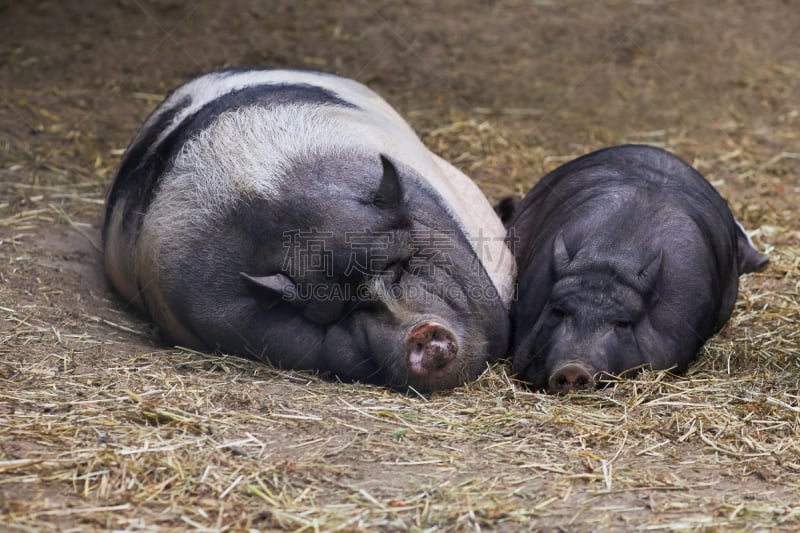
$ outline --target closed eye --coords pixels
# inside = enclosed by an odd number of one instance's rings
[[[614,326],[616,329],[625,330],[631,329],[633,326],[633,322],[625,320],[619,320],[614,322]]]
[[[403,263],[399,261],[395,261],[386,265],[380,275],[385,286],[392,286],[399,283],[406,270]]]

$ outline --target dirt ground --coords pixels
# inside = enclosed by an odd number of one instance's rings
[[[800,213],[800,38],[800,11],[792,1],[516,1],[229,1],[119,0],[112,2],[0,2],[0,530],[395,530],[399,531],[800,530]],[[424,398],[276,370],[239,358],[200,354],[157,344],[147,321],[125,312],[103,276],[98,247],[104,195],[125,147],[146,115],[170,88],[203,71],[232,64],[301,67],[337,72],[366,83],[386,97],[415,127],[427,145],[471,175],[492,199],[526,192],[544,172],[571,158],[612,143],[643,142],[668,148],[690,162],[715,184],[772,262],[765,272],[744,277],[732,322],[707,346],[686,378],[652,373],[595,394],[557,397],[527,391],[502,363],[465,387]]]

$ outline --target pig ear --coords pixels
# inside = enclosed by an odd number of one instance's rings
[[[553,266],[558,277],[562,277],[565,273],[565,269],[570,264],[571,260],[567,251],[562,231],[558,233],[554,241],[553,250]]]
[[[381,154],[380,157],[382,165],[382,178],[377,192],[373,201],[378,207],[384,208],[401,206],[403,198],[403,192],[397,171],[394,165],[388,158]]]
[[[736,219],[735,221],[737,228],[737,245],[738,273],[741,274],[760,271],[764,269],[769,262],[768,258],[757,251],[752,241],[747,235],[741,224]]]
[[[654,285],[659,275],[663,259],[663,248],[658,250],[658,252],[654,258],[638,273],[637,278],[641,289],[646,292],[650,291]]]
[[[266,293],[270,295],[280,297],[287,301],[294,301],[297,297],[297,290],[293,281],[288,277],[280,273],[268,276],[255,277],[242,272],[240,274],[249,286],[257,291]]]
[[[742,274],[754,272],[758,272],[764,269],[769,262],[769,259],[750,246],[740,242],[738,250],[738,273]]]

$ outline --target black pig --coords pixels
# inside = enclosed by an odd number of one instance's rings
[[[110,280],[126,300],[150,315],[173,343],[252,356],[285,368],[330,371],[343,378],[430,391],[458,385],[477,376],[489,361],[506,354],[510,333],[509,312],[515,261],[504,243],[505,229],[476,185],[454,167],[427,150],[405,121],[377,94],[357,82],[329,74],[286,70],[231,69],[203,75],[174,90],[152,113],[129,148],[107,198],[104,229],[105,263]]]
[[[685,370],[704,342],[727,322],[736,299],[739,274],[761,270],[769,260],[757,252],[721,196],[698,172],[674,155],[652,146],[626,145],[596,151],[565,164],[546,175],[516,207],[505,201],[497,207],[508,226],[518,265],[518,298],[512,310],[513,366],[517,374],[534,387],[559,392],[593,389],[598,377],[606,373],[618,375],[637,368]]]

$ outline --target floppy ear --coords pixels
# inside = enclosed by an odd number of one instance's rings
[[[562,231],[558,233],[554,241],[553,248],[553,264],[557,277],[563,277],[567,267],[571,261],[571,259],[567,251]]]
[[[251,289],[270,296],[277,297],[289,302],[294,302],[297,298],[297,290],[293,281],[288,277],[280,273],[268,276],[255,277],[242,272],[240,274]]]
[[[380,157],[382,165],[382,175],[380,184],[373,201],[374,204],[382,208],[387,208],[398,207],[402,205],[403,197],[403,191],[396,168],[388,158],[381,154]]]
[[[637,276],[637,280],[640,288],[643,292],[648,293],[652,290],[659,275],[663,259],[664,252],[662,247],[658,252],[654,258],[645,266],[640,270]]]

